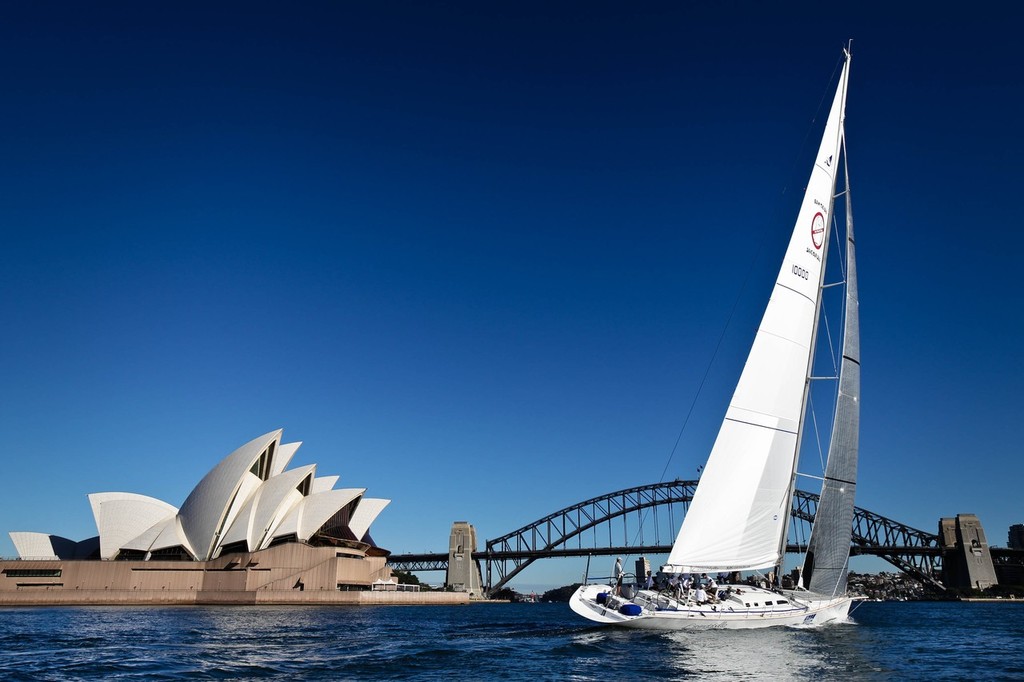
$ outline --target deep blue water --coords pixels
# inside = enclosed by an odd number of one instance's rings
[[[262,679],[401,680],[494,679],[514,680],[717,679],[894,679],[1024,679],[1024,604],[904,603],[865,603],[854,614],[854,623],[815,629],[776,628],[759,631],[661,634],[591,627],[562,604],[484,604],[456,607],[103,607],[0,609],[0,680],[191,679]]]

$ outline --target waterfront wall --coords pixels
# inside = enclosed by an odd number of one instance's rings
[[[72,592],[55,590],[9,591],[0,593],[0,606],[139,605],[395,605],[460,605],[469,603],[469,593],[439,592],[353,591],[346,592],[332,591],[301,592],[264,590],[248,592],[231,591],[227,592],[160,591],[80,590]]]
[[[440,593],[370,590],[374,583],[391,579],[385,556],[373,556],[349,548],[313,547],[299,543],[288,543],[257,552],[226,555],[207,562],[181,561],[100,561],[26,560],[0,561],[0,605],[117,604],[431,604],[468,603],[469,595],[465,593]]]

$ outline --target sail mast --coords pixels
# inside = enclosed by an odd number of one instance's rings
[[[826,268],[824,266],[827,256],[830,230],[826,228],[825,246],[822,250],[822,265],[819,275],[819,303],[815,308],[813,329],[811,340],[811,351],[809,355],[800,412],[800,427],[798,431],[795,455],[792,462],[789,493],[785,513],[785,525],[781,536],[779,550],[779,561],[776,579],[780,581],[787,547],[793,496],[795,492],[797,468],[803,440],[805,423],[807,414],[807,404],[810,390],[821,311],[820,294],[823,287]],[[844,48],[845,61],[837,91],[834,105],[838,104],[838,123],[837,138],[835,142],[836,156],[834,163],[838,165],[840,151],[842,147],[844,136],[846,98],[851,56],[850,51]],[[831,189],[829,193],[828,222],[831,222],[835,200],[835,188],[839,172],[834,171],[831,175]],[[823,140],[822,147],[827,141]]]
[[[846,218],[846,285],[844,335],[839,380],[839,388],[826,468],[802,576],[803,583],[810,592],[832,596],[845,592],[855,499],[859,444],[860,384],[860,361],[859,310],[855,245],[851,197],[844,137],[843,142]]]

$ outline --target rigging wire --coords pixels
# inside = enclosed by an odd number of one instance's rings
[[[816,412],[813,403],[813,395],[809,394],[808,397],[808,408],[811,417],[819,459],[819,462],[824,476],[825,462],[823,455],[823,450],[821,440],[821,435],[818,426]]]
[[[832,364],[833,374],[829,379],[839,380],[842,349],[841,344],[837,344],[831,332],[828,310],[822,304],[822,321],[824,325],[828,351],[828,356]],[[822,472],[824,472],[827,464],[822,443],[822,435],[818,426],[817,417],[814,406],[813,392],[808,395],[808,410],[812,419],[819,462]],[[842,254],[845,255],[846,246],[842,241],[835,210],[833,210],[832,225],[835,243],[843,246]],[[841,280],[823,288],[830,288],[839,284],[845,292],[846,277],[844,258],[837,258],[841,272]],[[840,324],[845,318],[845,296],[841,296]],[[845,195],[845,191],[837,194],[835,198]],[[838,384],[834,388],[834,392],[838,392]]]

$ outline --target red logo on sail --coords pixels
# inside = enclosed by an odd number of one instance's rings
[[[821,212],[817,212],[812,219],[811,232],[812,241],[815,249],[821,249],[824,237],[824,217]]]

